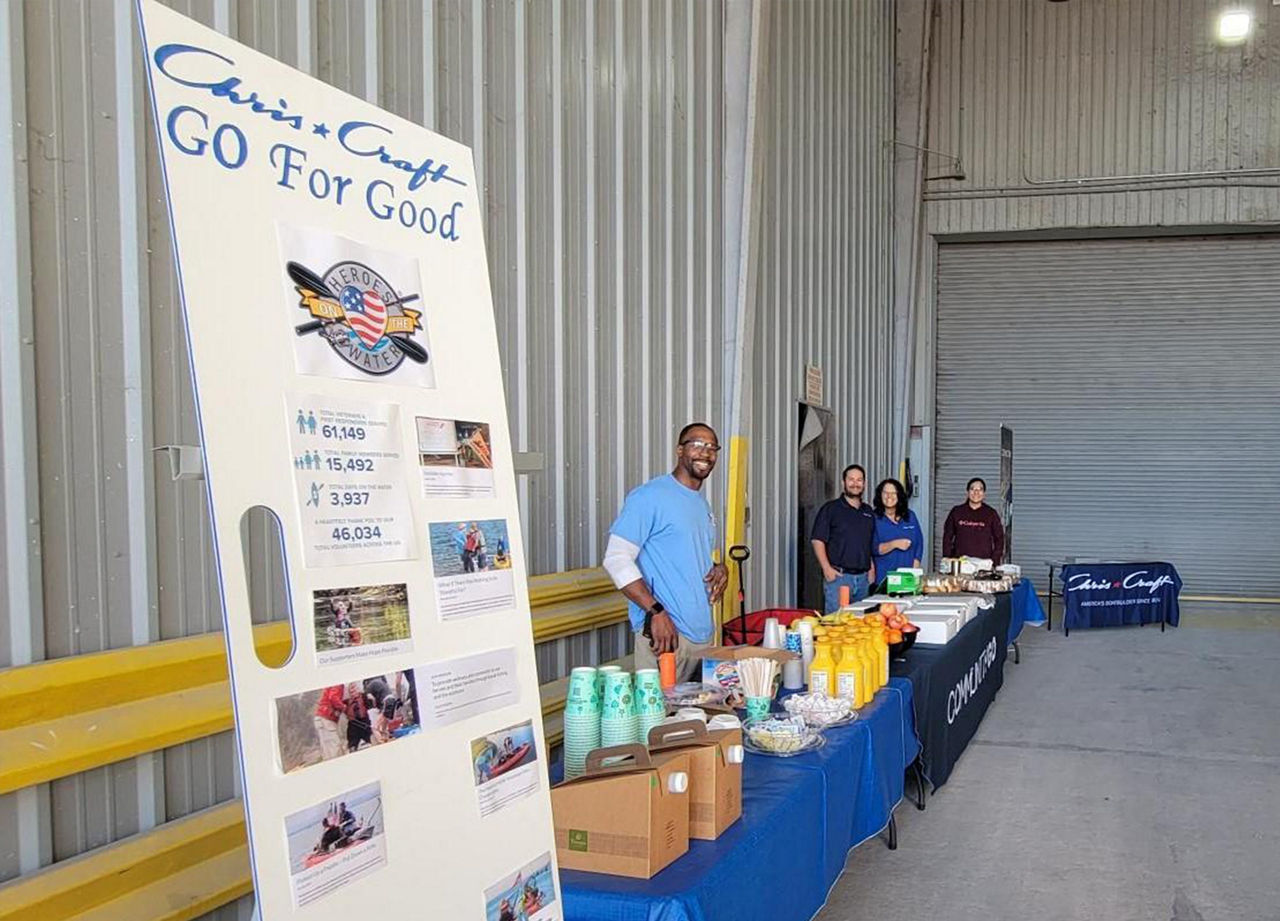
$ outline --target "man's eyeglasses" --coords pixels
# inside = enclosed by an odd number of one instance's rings
[[[708,452],[714,454],[718,454],[721,450],[721,446],[717,444],[698,440],[688,440],[680,443],[682,447],[690,448],[696,451]]]

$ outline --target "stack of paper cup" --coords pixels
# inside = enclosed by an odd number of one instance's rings
[[[808,672],[814,656],[814,641],[813,624],[809,621],[801,621],[798,626],[798,632],[800,636],[804,679],[807,683]]]
[[[639,740],[644,744],[648,743],[649,730],[663,722],[666,715],[666,704],[662,689],[659,669],[640,669],[635,674],[635,698],[638,723]]]
[[[797,690],[803,687],[804,683],[803,650],[800,632],[793,630],[787,630],[785,634],[785,647],[787,651],[792,652],[801,657],[784,663],[782,667],[782,677],[784,689]]]
[[[604,698],[604,688],[605,680],[608,674],[620,672],[621,668],[615,665],[601,666],[596,669],[596,681],[598,693],[602,702]]]
[[[778,619],[774,617],[771,617],[766,620],[763,633],[762,644],[763,648],[768,649],[780,649],[783,645],[783,630]]]
[[[606,674],[600,724],[601,745],[606,747],[633,743],[639,741],[638,717],[636,712],[631,673],[619,670]]]
[[[564,771],[567,780],[583,773],[586,755],[601,744],[601,696],[597,689],[597,669],[590,667],[578,667],[571,670],[564,712]]]

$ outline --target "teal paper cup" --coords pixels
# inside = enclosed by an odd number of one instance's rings
[[[746,700],[746,711],[748,719],[757,719],[767,717],[771,709],[772,697],[748,697]]]
[[[634,714],[634,706],[632,677],[630,673],[619,671],[606,674],[602,710],[602,720],[622,720]]]

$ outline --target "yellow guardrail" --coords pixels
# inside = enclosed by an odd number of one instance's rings
[[[0,671],[0,795],[231,729],[233,724],[222,634],[204,635],[61,659]],[[531,579],[534,641],[540,643],[619,623],[626,618],[625,603],[601,570],[579,570]],[[290,652],[291,638],[288,625],[279,622],[255,627],[255,642],[264,661],[283,662]]]
[[[216,633],[44,662],[0,671],[0,795],[233,728],[223,638]],[[118,921],[187,921],[252,891],[242,808],[236,799],[0,885],[0,921]],[[625,603],[602,570],[579,570],[531,578],[530,585],[534,641],[540,643],[623,622],[626,617]],[[544,735],[548,746],[560,743],[567,678],[541,686]],[[288,624],[274,623],[255,627],[255,644],[265,662],[284,662],[292,643]]]

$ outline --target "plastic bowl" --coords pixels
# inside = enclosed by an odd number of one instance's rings
[[[913,646],[918,635],[918,629],[912,631],[903,633],[903,640],[899,643],[889,644],[891,658],[899,658],[908,650]]]
[[[801,708],[797,703],[797,698],[806,697],[810,695],[792,695],[783,699],[783,705],[788,714],[801,717],[811,727],[822,729],[835,724],[840,724],[849,721],[849,715],[853,711],[848,701],[841,701],[827,711],[823,711]]]
[[[768,718],[745,721],[743,725],[744,734],[752,746],[763,751],[776,754],[789,754],[804,751],[812,747],[821,736],[820,730],[805,724],[804,720],[798,717],[788,717],[775,714]],[[777,726],[778,730],[770,732],[768,726]]]

